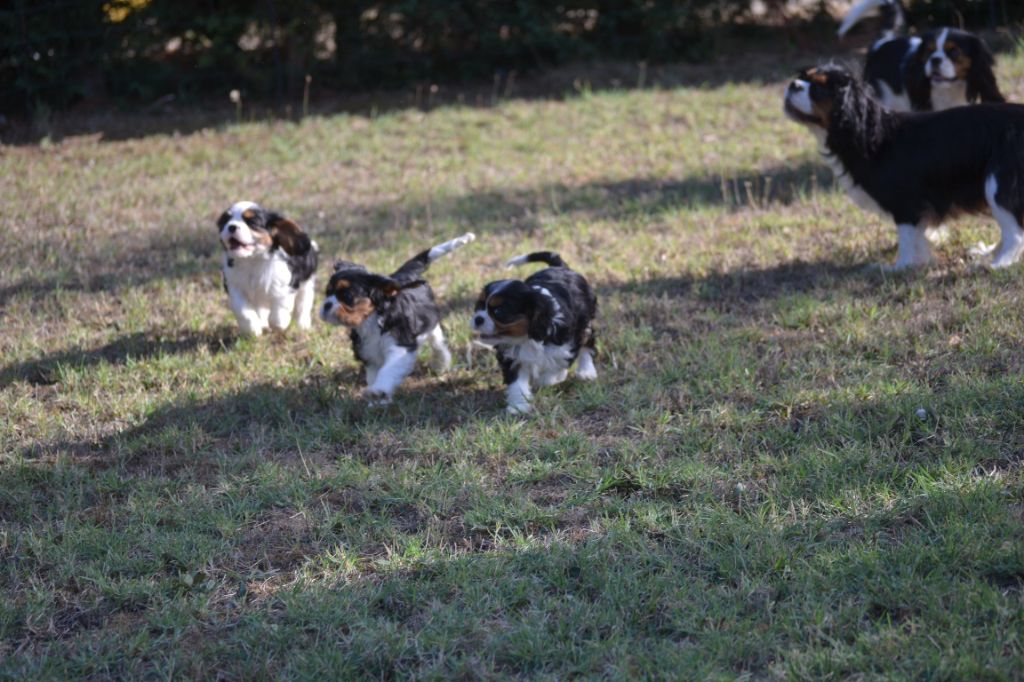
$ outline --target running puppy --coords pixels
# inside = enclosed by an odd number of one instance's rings
[[[234,204],[219,217],[217,224],[223,255],[223,279],[231,307],[244,334],[259,336],[268,326],[276,330],[286,330],[293,318],[300,329],[310,329],[318,253],[318,247],[296,223],[276,213],[267,211],[254,202],[241,201]]]
[[[855,203],[891,219],[897,227],[899,238],[898,256],[893,269],[929,265],[933,259],[924,229],[963,213],[990,213],[1000,225],[1001,242],[987,251],[994,251],[991,266],[999,269],[1016,263],[1024,250],[1024,104],[982,104],[929,113],[895,113],[883,107],[867,93],[862,83],[842,67],[827,65],[802,71],[787,87],[784,108],[789,117],[811,130],[820,142],[822,153]]]
[[[472,329],[478,342],[494,347],[507,389],[507,412],[514,414],[525,414],[531,410],[532,386],[550,386],[564,381],[573,362],[579,359],[575,374],[579,379],[592,380],[598,376],[594,365],[595,339],[592,324],[597,308],[596,297],[585,278],[572,270],[554,252],[536,252],[509,260],[508,267],[534,262],[546,263],[549,267],[535,273],[524,281],[506,279],[487,284],[480,295],[472,321]]]
[[[848,13],[838,31],[841,38],[863,18],[876,14],[882,17],[881,34],[868,50],[863,75],[864,80],[869,83],[885,106],[898,111],[938,111],[975,102],[1004,102],[993,71],[995,59],[982,39],[972,33],[952,28],[941,28],[925,33],[919,37],[906,35],[905,11],[901,0],[861,0]]]
[[[408,261],[390,276],[371,273],[363,266],[344,261],[336,264],[326,290],[326,299],[319,314],[326,323],[348,327],[355,355],[365,368],[367,385],[364,396],[374,404],[385,404],[390,402],[396,389],[413,370],[419,350],[425,342],[433,348],[433,365],[439,372],[449,368],[451,358],[440,323],[441,315],[432,290],[422,277],[433,261],[475,240],[474,233],[467,234],[423,251]]]

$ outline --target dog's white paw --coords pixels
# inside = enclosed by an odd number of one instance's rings
[[[577,378],[584,381],[591,381],[596,380],[598,375],[595,367],[592,363],[587,366],[582,366],[577,368],[575,372],[576,379]]]

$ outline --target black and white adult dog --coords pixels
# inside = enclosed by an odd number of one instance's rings
[[[348,262],[338,262],[327,286],[326,299],[321,309],[321,319],[328,323],[349,328],[354,353],[365,369],[367,386],[364,396],[374,404],[385,404],[391,400],[396,389],[413,370],[419,349],[426,342],[433,350],[433,364],[436,370],[443,371],[450,367],[451,357],[440,322],[441,313],[432,290],[423,278],[431,263],[474,240],[473,232],[422,251],[389,276],[371,273],[363,266]]]
[[[863,76],[885,106],[898,111],[937,111],[977,102],[1004,102],[993,71],[994,59],[986,44],[975,34],[952,28],[941,28],[925,33],[921,37],[905,35],[906,25],[905,12],[900,0],[861,0],[846,16],[838,31],[840,38],[863,18],[876,14],[881,16],[881,35],[868,50]]]
[[[286,330],[293,318],[300,329],[308,329],[311,325],[311,314],[314,297],[315,273],[318,261],[318,247],[296,223],[248,201],[239,201],[221,215],[217,222],[223,253],[223,277],[230,304],[243,333],[258,336],[268,327],[278,330]]]
[[[532,262],[541,262],[551,266],[533,274],[524,281],[506,279],[487,284],[480,295],[472,321],[472,329],[478,342],[494,347],[507,389],[507,412],[523,415],[531,410],[532,386],[550,386],[564,381],[573,362],[579,359],[574,375],[583,380],[596,380],[597,374],[594,364],[595,338],[592,324],[597,308],[596,297],[585,278],[567,267],[557,253],[536,252],[509,260],[509,267]]]
[[[897,113],[886,109],[868,94],[862,83],[842,67],[827,65],[802,71],[787,87],[784,108],[788,116],[809,128],[816,136],[835,173],[855,202],[892,219],[898,228],[899,246],[895,269],[925,265],[933,261],[930,246],[924,234],[925,228],[962,213],[991,213],[1001,228],[1001,242],[993,248],[992,267],[1005,267],[1018,261],[1024,249],[1024,104],[982,104],[929,113]]]

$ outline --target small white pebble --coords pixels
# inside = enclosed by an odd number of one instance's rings
[[[926,409],[922,407],[916,410],[916,416],[922,421],[926,421],[928,417],[928,413]]]

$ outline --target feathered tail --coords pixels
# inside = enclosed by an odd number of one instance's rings
[[[515,257],[506,262],[506,266],[510,268],[516,266],[532,262],[541,262],[553,267],[566,267],[566,265],[557,253],[549,251],[541,251]]]
[[[471,232],[437,245],[421,252],[402,265],[391,277],[397,281],[412,280],[420,278],[428,269],[430,264],[440,258],[458,249],[475,240],[475,234]]]
[[[853,6],[845,17],[837,32],[841,38],[866,16],[882,16],[881,39],[890,39],[902,34],[906,27],[905,11],[901,0],[863,0]]]

